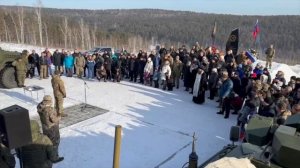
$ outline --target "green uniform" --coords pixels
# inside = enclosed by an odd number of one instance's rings
[[[82,78],[83,72],[84,74],[84,69],[86,62],[84,57],[82,56],[77,56],[79,57],[75,57],[75,61],[76,71],[77,77]]]
[[[46,136],[40,133],[40,129],[38,123],[35,121],[31,121],[32,140],[33,140],[31,144],[23,147],[21,149],[21,153],[18,154],[21,155],[23,160],[23,164],[24,168],[52,168],[52,165],[55,160],[56,162],[56,158],[55,153],[53,150],[53,146],[51,140]]]
[[[175,60],[173,66],[173,77],[175,81],[175,84],[177,88],[179,87],[180,79],[182,71],[183,65],[181,61],[180,60],[176,61],[178,60]]]
[[[23,60],[23,59],[19,59],[15,61],[12,64],[15,68],[16,69],[17,81],[18,86],[20,87],[24,86],[24,83],[25,81],[27,68],[26,61]]]
[[[58,147],[60,142],[59,123],[59,117],[57,117],[57,115],[52,106],[52,100],[51,102],[43,101],[37,107],[37,111],[40,117],[41,122],[42,126],[43,134],[47,135],[51,141],[53,145],[55,154],[57,159],[59,157],[58,152]]]
[[[13,155],[11,154],[9,149],[4,146],[4,145],[0,143],[0,168],[14,168],[15,166],[15,159]]]
[[[63,109],[63,98],[67,97],[66,96],[66,93],[64,85],[64,83],[60,77],[59,75],[53,75],[52,79],[51,81],[54,94],[55,102],[55,107],[56,111],[59,115],[63,115],[64,114]]]
[[[270,70],[272,66],[272,62],[275,55],[275,49],[271,48],[268,48],[266,51],[266,67],[267,69],[269,66]]]

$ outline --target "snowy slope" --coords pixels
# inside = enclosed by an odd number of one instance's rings
[[[88,96],[87,101],[89,104],[110,110],[110,112],[65,128],[61,130],[61,138],[60,153],[65,157],[64,161],[54,166],[56,168],[95,168],[97,167],[106,168],[112,167],[114,135],[114,129],[115,125],[122,125],[123,129],[122,135],[121,164],[121,168],[150,168],[157,167],[168,168],[181,167],[186,162],[191,151],[192,134],[195,132],[198,139],[196,143],[196,148],[199,158],[199,164],[207,159],[229,142],[229,128],[236,123],[236,116],[231,115],[229,119],[224,119],[223,116],[217,115],[217,103],[208,99],[204,105],[197,105],[192,102],[192,95],[184,91],[183,88],[170,92],[124,81],[119,84],[110,82],[87,81],[88,87],[87,92]],[[37,116],[36,105],[42,100],[43,92],[39,92],[39,100],[36,99],[36,93],[31,97],[30,93],[26,92],[19,88],[8,90],[0,88],[0,109],[16,104],[27,108],[30,112],[30,117]],[[66,107],[84,102],[84,85],[83,81],[79,79],[62,77],[65,83],[67,91],[67,96],[64,105]],[[35,78],[26,80],[25,85],[38,85],[45,88],[45,94],[52,94],[52,91],[50,79],[42,80]],[[0,43],[0,47],[4,49],[21,51],[25,48],[29,50],[36,49],[38,52],[44,50],[43,48],[38,49],[34,46],[16,45]],[[282,64],[274,64],[274,71],[283,69],[287,75],[299,75],[299,67],[294,68],[294,73],[289,66]]]

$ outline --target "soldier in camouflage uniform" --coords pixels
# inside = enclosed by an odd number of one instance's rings
[[[64,85],[64,83],[60,77],[60,71],[55,71],[54,76],[53,74],[52,79],[51,81],[54,94],[55,102],[55,108],[58,115],[62,117],[66,117],[67,115],[68,114],[64,114],[63,109],[63,98],[67,97],[66,96],[66,93]]]
[[[12,63],[12,66],[14,66],[16,70],[17,81],[18,87],[25,87],[24,83],[25,81],[27,69],[27,62],[28,52],[27,50],[23,50],[23,52],[22,52],[20,57],[18,58],[17,59],[17,60]]]
[[[1,138],[0,140],[0,168],[14,168],[15,166],[15,160],[14,156],[10,153],[10,150],[1,143]]]
[[[269,45],[271,46],[266,50],[265,55],[266,53],[266,68],[268,68],[268,65],[270,70],[272,66],[272,62],[275,55],[275,48],[274,50],[273,45]]]
[[[49,95],[45,95],[47,96],[44,96],[43,100],[39,105],[38,103],[37,110],[38,114],[39,114],[42,126],[43,134],[47,135],[51,141],[53,145],[53,150],[55,154],[56,160],[61,159],[58,154],[58,148],[60,141],[59,124],[60,116],[57,115],[52,106],[52,97]]]
[[[84,72],[84,68],[86,64],[86,60],[85,59],[82,55],[82,54],[79,53],[79,56],[75,57],[75,61],[76,73],[77,77],[82,78]]]
[[[51,140],[46,136],[41,133],[39,125],[37,121],[34,120],[30,123],[31,125],[32,143],[29,145],[21,147],[21,152],[18,152],[19,158],[21,155],[23,162],[23,167],[26,168],[52,168],[52,164],[64,160],[62,159],[57,159],[56,154],[53,149],[53,146]]]

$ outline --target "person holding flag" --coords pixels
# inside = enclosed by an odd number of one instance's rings
[[[256,43],[256,40],[258,35],[260,31],[260,29],[258,23],[258,18],[254,27],[254,29],[252,33],[254,39],[254,43]]]

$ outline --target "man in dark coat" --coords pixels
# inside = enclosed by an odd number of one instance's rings
[[[32,50],[32,53],[30,55],[32,56],[34,60],[34,64],[37,69],[38,73],[39,76],[40,74],[40,68],[39,59],[39,55],[34,51],[36,50]],[[34,75],[35,73],[35,67],[33,73]]]
[[[213,68],[211,74],[209,75],[209,79],[208,84],[210,92],[210,96],[209,99],[213,100],[217,92],[217,88],[218,76],[217,69],[215,68]]]
[[[112,79],[111,72],[112,60],[108,54],[106,54],[104,58],[104,67],[106,70],[107,75],[107,79],[110,80]]]
[[[195,102],[197,104],[203,104],[205,101],[205,91],[207,88],[207,80],[206,75],[201,66],[197,71],[196,78],[194,83],[193,92],[193,102]]]
[[[139,59],[138,64],[139,62],[138,75],[139,73],[140,82],[138,83],[144,84],[144,68],[146,64],[146,60],[143,56]]]
[[[34,73],[36,65],[35,59],[33,54],[30,54],[27,59],[28,59],[28,66],[29,68],[26,74],[26,77],[30,77],[30,78],[34,77]]]
[[[57,48],[53,54],[53,65],[55,66],[55,70],[59,70],[60,72],[61,68],[61,63],[62,59],[61,58],[61,53],[58,52],[58,50]]]

